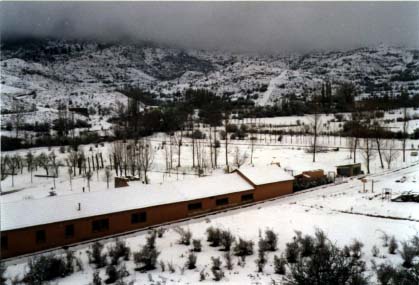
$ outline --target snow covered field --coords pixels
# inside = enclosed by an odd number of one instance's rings
[[[395,236],[399,242],[406,240],[419,232],[419,205],[415,203],[400,203],[384,201],[377,194],[385,187],[392,187],[394,196],[398,192],[418,189],[416,181],[419,165],[415,164],[399,170],[389,171],[369,176],[367,180],[374,179],[374,194],[368,182],[366,193],[362,192],[362,182],[356,178],[346,180],[341,184],[309,190],[245,208],[230,211],[171,225],[165,227],[168,231],[156,241],[157,248],[161,253],[158,259],[167,262],[172,262],[175,266],[176,272],[172,273],[158,269],[145,273],[134,271],[135,266],[132,260],[125,263],[130,275],[124,279],[127,283],[131,281],[138,284],[196,284],[200,277],[200,271],[204,270],[209,275],[203,283],[212,284],[213,280],[210,271],[210,258],[220,256],[224,253],[217,248],[210,247],[206,241],[205,231],[210,225],[230,230],[236,235],[257,242],[260,232],[270,228],[279,234],[278,252],[268,254],[268,262],[264,273],[257,273],[255,262],[256,253],[248,257],[243,267],[237,265],[237,258],[233,257],[234,267],[231,271],[225,269],[225,276],[220,283],[241,284],[271,284],[273,279],[281,285],[282,276],[274,274],[272,262],[273,254],[280,255],[284,250],[285,244],[291,241],[296,231],[301,231],[305,234],[312,234],[316,228],[322,229],[328,234],[329,238],[340,246],[350,243],[354,238],[364,242],[363,257],[370,269],[370,260],[375,260],[378,264],[389,261],[393,264],[399,264],[402,260],[399,254],[393,255],[387,253],[387,249],[382,247],[380,238],[382,231]],[[193,238],[202,239],[203,247],[202,252],[198,253],[197,266],[195,270],[183,269],[190,247],[178,244],[178,235],[173,229],[179,226],[192,230]],[[93,268],[88,264],[86,252],[88,245],[81,245],[71,249],[76,251],[76,256],[82,259],[84,270],[62,279],[54,280],[58,284],[87,284],[92,281]],[[147,231],[140,231],[121,237],[134,251],[138,251],[145,242]],[[6,277],[22,276],[25,271],[27,258],[8,261]],[[381,251],[378,257],[372,257],[371,249],[375,244]],[[403,183],[394,182],[405,175],[407,181]],[[106,279],[105,268],[99,271],[102,279]],[[108,246],[115,241],[112,237],[106,240]],[[383,217],[374,217],[374,215],[392,217],[392,219]]]

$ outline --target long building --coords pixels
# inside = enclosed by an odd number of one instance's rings
[[[30,253],[71,245],[76,243],[131,231],[224,209],[248,203],[269,199],[287,194],[292,193],[294,178],[276,165],[272,165],[264,167],[251,167],[239,169],[230,174],[218,175],[163,184],[131,186],[117,189],[48,197],[40,199],[27,200],[5,203],[1,204],[1,258],[8,258]]]

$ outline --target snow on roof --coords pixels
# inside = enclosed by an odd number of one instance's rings
[[[236,170],[246,177],[255,185],[260,185],[272,183],[277,182],[294,180],[294,177],[275,164],[263,167],[243,167]]]
[[[252,185],[246,181],[236,173],[231,174],[217,175],[206,177],[186,180],[163,184],[132,186],[125,188],[120,188],[113,190],[108,190],[49,197],[38,199],[24,200],[5,203],[1,203],[1,230],[3,231],[75,219],[155,206],[159,205],[193,200],[254,189]],[[81,210],[78,212],[78,203],[81,203]]]

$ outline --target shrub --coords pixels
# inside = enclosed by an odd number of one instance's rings
[[[217,247],[220,245],[221,239],[221,230],[217,228],[215,228],[211,226],[206,230],[207,236],[207,241],[211,244],[209,245],[213,247]]]
[[[106,264],[106,253],[104,254],[102,254],[103,244],[99,243],[100,242],[95,242],[87,253],[88,255],[89,263],[97,265],[96,266],[96,268],[101,268],[105,266]]]
[[[380,253],[379,249],[375,244],[372,248],[372,253],[373,257],[377,257]]]
[[[176,271],[174,266],[172,262],[168,262],[168,266],[169,272],[174,273],[176,272],[174,271]]]
[[[203,268],[200,272],[200,281],[204,281],[206,278],[206,274],[204,269]]]
[[[297,241],[292,241],[294,242],[288,243],[286,245],[285,254],[286,260],[287,258],[288,263],[296,263],[298,258],[299,252],[299,247]]]
[[[106,267],[106,273],[108,276],[108,277],[105,281],[106,285],[107,284],[115,283],[119,278],[119,273],[116,267],[112,264],[111,264]]]
[[[301,254],[303,257],[307,257],[312,255],[314,251],[314,241],[312,237],[308,235],[305,235],[305,236],[299,239],[298,241],[300,249]]]
[[[93,282],[92,280],[93,285],[102,285],[102,279],[100,277],[99,272],[97,269],[93,274]]]
[[[377,279],[380,283],[382,285],[388,285],[392,284],[391,281],[394,276],[396,273],[396,271],[391,265],[387,264],[381,264],[381,265],[375,268],[376,276],[377,274]]]
[[[403,263],[402,265],[407,268],[411,268],[413,265],[413,259],[415,258],[416,254],[416,248],[408,243],[409,242],[402,242],[402,249],[400,252],[401,256],[403,259]]]
[[[194,253],[190,253],[188,256],[187,262],[186,263],[186,267],[191,270],[196,268],[197,257]]]
[[[164,234],[166,231],[166,229],[164,228],[159,228],[155,231],[157,232],[157,236],[158,238],[162,238]]]
[[[233,243],[235,239],[231,232],[227,230],[223,230],[225,231],[221,231],[220,238],[220,242],[223,247],[222,251],[230,251],[231,246]]]
[[[239,238],[239,240],[234,247],[234,254],[237,256],[245,256],[252,255],[253,253],[253,245],[254,245],[253,241],[248,241],[244,240],[241,238]]]
[[[195,252],[201,252],[202,248],[201,240],[197,239],[193,239],[192,241],[193,249],[191,249]]]
[[[355,239],[352,244],[351,244],[349,248],[351,252],[352,257],[356,258],[360,258],[362,254],[363,243]]]
[[[286,260],[283,256],[279,257],[276,254],[274,257],[274,272],[277,274],[284,275],[286,272],[285,266],[287,261]]]
[[[259,244],[260,246],[262,242],[263,251],[276,251],[277,249],[277,245],[278,239],[277,235],[274,231],[270,230],[266,230],[265,233],[265,238],[260,240],[263,241]]]
[[[265,253],[265,249],[263,248],[259,248],[258,251],[258,257],[255,262],[257,266],[258,272],[263,272],[263,270],[267,262],[266,256]]]
[[[380,237],[383,242],[383,247],[387,247],[389,244],[390,237],[387,233],[383,232],[382,231],[382,236]]]
[[[146,246],[151,249],[154,249],[155,248],[155,244],[156,236],[157,235],[156,231],[151,231],[148,234],[147,238],[146,236]]]
[[[126,261],[128,261],[130,256],[130,248],[125,245],[127,244],[123,241],[121,241],[117,240],[114,246],[110,247],[108,250],[109,255],[111,259],[111,264],[114,265],[118,265],[119,263],[119,259],[122,258]]]
[[[173,230],[176,232],[180,235],[179,244],[188,245],[190,245],[192,236],[192,234],[190,230],[186,230],[180,227],[177,227]]]
[[[164,261],[161,260],[159,263],[160,267],[162,272],[165,272],[165,268],[166,268]]]
[[[65,260],[59,257],[49,256],[41,256],[29,260],[28,265],[29,269],[24,278],[24,282],[31,284],[41,284],[45,282],[45,281],[49,281],[59,277],[63,277],[67,276],[66,264]]]
[[[5,284],[6,278],[4,276],[5,270],[6,272],[6,268],[4,264],[5,263],[0,262],[0,284]]]
[[[212,271],[214,278],[212,278],[216,281],[220,281],[224,276],[224,274],[222,270],[221,269],[221,261],[219,257],[216,258],[212,257],[211,258],[212,262],[211,273]]]
[[[415,249],[416,255],[418,255],[419,257],[419,235],[416,235],[412,237],[411,242],[412,245]]]
[[[388,250],[390,254],[395,254],[397,249],[398,249],[398,244],[394,236],[392,236],[389,241],[388,246]]]
[[[142,270],[151,270],[155,269],[156,262],[160,252],[157,251],[155,245],[155,240],[156,236],[155,232],[151,232],[147,239],[147,242],[139,252],[134,253],[134,262],[139,269]],[[142,267],[138,267],[141,266],[142,264]]]
[[[365,263],[359,259],[352,256],[346,257],[342,250],[329,241],[323,231],[317,230],[315,238],[315,249],[312,255],[308,257],[302,257],[301,255],[297,255],[297,259],[295,263],[289,263],[290,272],[287,275],[285,284],[289,285],[312,284],[332,285],[337,284],[367,284],[368,279],[362,275],[365,270]]]
[[[232,258],[230,251],[226,252],[223,256],[225,260],[226,266],[226,267],[228,270],[232,270],[233,269],[233,265]]]

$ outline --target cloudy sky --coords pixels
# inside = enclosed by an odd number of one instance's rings
[[[38,3],[0,2],[0,29],[2,40],[31,36],[38,37],[55,37],[67,39],[95,39],[105,41],[142,40],[184,47],[241,51],[272,52],[347,49],[365,46],[372,46],[382,43],[419,49],[419,2],[284,2],[280,3],[236,2],[225,3],[193,2],[118,2],[44,2]]]

